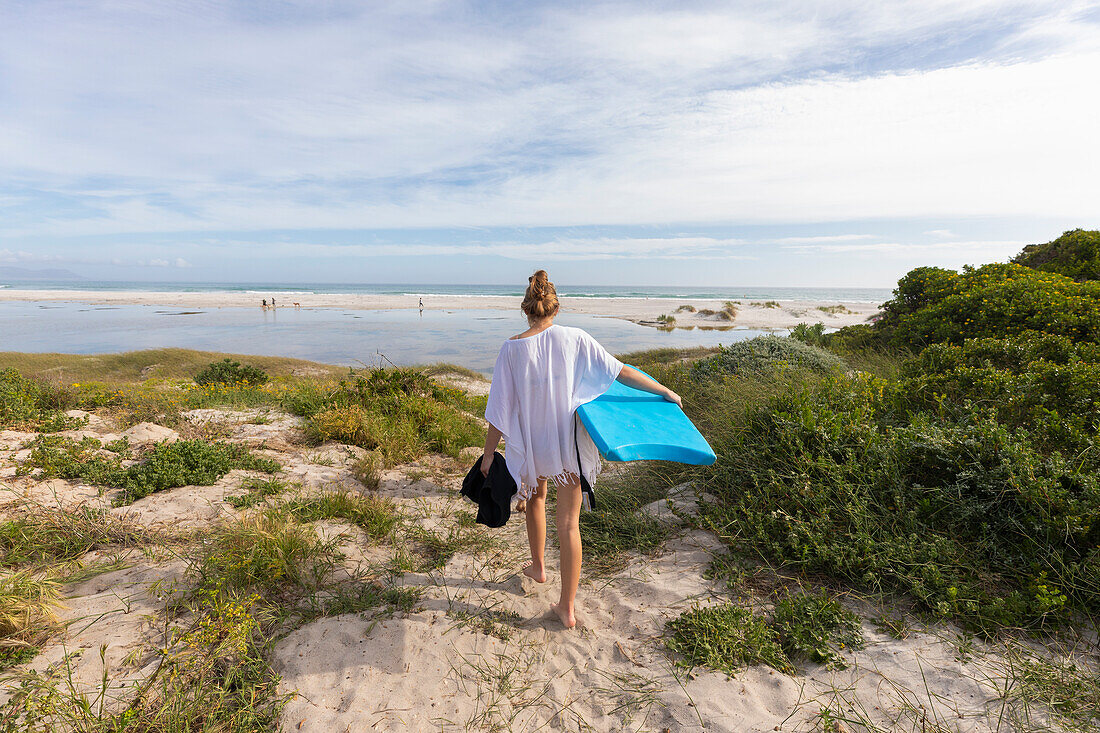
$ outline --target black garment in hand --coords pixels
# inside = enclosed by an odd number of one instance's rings
[[[504,457],[498,452],[494,452],[493,460],[487,476],[481,474],[481,458],[479,457],[464,479],[461,493],[479,505],[476,522],[492,527],[501,527],[506,523],[510,515],[511,498],[517,491],[517,485],[508,470]]]

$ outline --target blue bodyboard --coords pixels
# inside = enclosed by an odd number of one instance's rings
[[[696,465],[711,465],[717,458],[710,445],[680,408],[662,397],[635,389],[615,381],[610,389],[598,398],[578,408],[578,415],[604,459],[612,461],[664,460]]]

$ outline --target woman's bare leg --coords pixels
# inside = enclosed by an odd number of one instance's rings
[[[523,569],[523,573],[537,582],[542,583],[546,581],[545,562],[546,523],[545,512],[545,503],[547,492],[547,483],[546,479],[541,479],[535,492],[527,501],[525,511],[526,525],[531,554],[531,563]]]
[[[569,486],[559,486],[557,492],[556,523],[560,551],[561,577],[561,592],[559,603],[550,606],[566,628],[575,627],[575,600],[579,582],[582,558],[581,538],[579,532],[579,517],[581,506],[581,488],[579,483]]]

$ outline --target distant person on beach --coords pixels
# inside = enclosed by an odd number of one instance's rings
[[[266,310],[266,309],[268,306],[267,301],[266,299],[262,299],[262,308]]]
[[[559,601],[550,607],[567,629],[576,625],[575,600],[579,583],[582,555],[578,521],[583,501],[581,475],[591,485],[600,470],[598,450],[576,415],[577,408],[601,395],[617,380],[681,405],[680,396],[635,369],[622,364],[585,331],[552,323],[560,307],[556,290],[543,269],[532,275],[521,306],[530,328],[504,342],[496,359],[485,415],[489,425],[480,471],[487,476],[501,438],[505,439],[507,468],[519,488],[515,499],[527,504],[516,508],[524,511],[532,561],[522,571],[537,583],[547,582],[544,558],[546,537],[545,504],[549,479],[553,479],[557,490],[556,519],[561,561],[561,589]]]
[[[274,298],[272,298],[271,301],[271,307],[274,309],[276,306],[276,302]]]
[[[419,309],[423,311],[424,305],[422,297],[419,300]]]

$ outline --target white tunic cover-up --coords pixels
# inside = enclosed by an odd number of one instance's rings
[[[532,495],[540,477],[551,479],[562,485],[579,475],[574,438],[574,414],[578,407],[599,397],[615,382],[623,365],[586,332],[577,328],[554,325],[528,338],[505,340],[495,363],[485,418],[503,434],[506,444],[505,458],[509,471],[519,487],[515,499],[526,499]],[[598,451],[581,422],[577,420],[577,436],[585,478],[592,484],[600,470]]]

